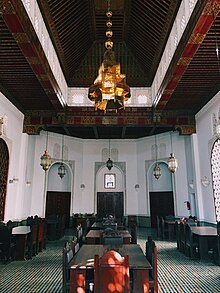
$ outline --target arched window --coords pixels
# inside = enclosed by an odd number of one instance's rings
[[[6,191],[8,175],[9,157],[8,149],[6,144],[4,140],[0,138],[0,221],[3,221],[4,219],[5,203],[6,195]]]
[[[220,139],[217,139],[214,144],[211,155],[211,163],[212,177],[213,183],[214,199],[216,215],[216,220],[219,221],[220,221]]]

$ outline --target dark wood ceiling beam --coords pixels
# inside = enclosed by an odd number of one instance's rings
[[[155,135],[154,134],[156,129],[156,125],[155,125],[153,126],[152,127],[152,128],[149,134],[149,136]]]
[[[9,1],[3,0],[3,4],[4,5],[0,6],[1,10],[0,12],[2,17],[13,36],[36,76],[46,93],[52,104],[55,109],[61,109],[65,106],[61,96],[62,95],[58,85],[52,72],[46,57],[36,34],[28,16],[22,2],[18,0]]]
[[[191,20],[187,27],[189,31],[185,30],[185,34],[188,34],[190,29],[192,33],[188,35],[187,38],[182,38],[184,45],[182,53],[178,52],[176,55],[180,57],[176,60],[176,64],[171,64],[172,69],[170,68],[168,69],[169,75],[166,75],[164,81],[158,94],[160,98],[158,103],[154,105],[157,110],[163,110],[166,106],[184,74],[187,69],[190,65],[191,61],[199,49],[201,45],[203,40],[208,32],[219,12],[219,9],[214,10],[215,6],[219,5],[220,0],[209,0],[211,1],[198,2],[195,10],[195,14],[191,18]],[[175,60],[175,56],[174,56],[173,60]]]
[[[99,139],[99,136],[98,131],[96,126],[91,127],[93,128],[93,132],[94,132],[95,139]]]
[[[124,139],[125,138],[126,130],[126,126],[123,126],[122,129],[121,138]]]
[[[63,128],[65,132],[66,135],[71,136],[71,134],[68,128],[69,127],[64,126]]]

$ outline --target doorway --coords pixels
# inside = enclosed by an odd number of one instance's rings
[[[9,155],[8,148],[4,140],[0,138],[0,221],[3,221],[4,219],[5,207],[6,198],[7,184],[8,177],[9,159]]]
[[[174,215],[174,205],[173,192],[171,191],[163,192],[150,192],[150,206],[151,222],[151,226],[152,228],[156,228],[157,226],[156,216],[162,216],[164,217],[168,215]]]
[[[123,192],[97,192],[97,217],[101,219],[107,215],[111,215],[115,216],[116,219],[122,220],[124,213],[124,197]]]
[[[69,227],[70,215],[70,208],[71,196],[71,192],[61,192],[51,191],[47,191],[46,206],[46,217],[50,215],[65,215],[65,227],[67,228]]]

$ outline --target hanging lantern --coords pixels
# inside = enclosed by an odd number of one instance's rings
[[[170,132],[171,147],[171,151],[170,156],[167,162],[168,166],[168,169],[173,173],[175,173],[178,167],[178,163],[173,152],[172,137],[172,132]]]
[[[60,177],[62,179],[66,173],[66,171],[65,167],[63,163],[61,163],[58,169],[58,174]]]
[[[52,160],[50,155],[49,154],[47,149],[48,143],[48,133],[47,131],[46,144],[46,148],[43,155],[42,155],[40,159],[41,161],[40,165],[41,165],[44,171],[47,171],[51,165]]]
[[[121,74],[120,63],[116,63],[115,53],[112,49],[114,44],[112,40],[113,33],[112,29],[112,22],[111,18],[113,14],[110,8],[110,0],[106,0],[108,1],[108,11],[105,13],[108,18],[106,22],[107,29],[106,32],[106,38],[105,45],[106,50],[103,57],[103,61],[98,71],[98,76],[95,80],[93,84],[89,88],[88,97],[95,105],[95,109],[103,111],[106,113],[106,111],[116,111],[125,109],[125,102],[131,97],[130,91],[130,87],[126,83],[126,74]]]
[[[110,172],[111,168],[112,170],[113,165],[113,161],[109,158],[107,162],[106,161],[106,166]]]
[[[161,174],[161,170],[157,161],[154,168],[154,174],[153,172],[154,177],[158,180],[160,178]]]
[[[154,177],[158,180],[160,178],[161,174],[161,170],[157,161],[157,156],[158,148],[156,138],[156,134],[155,136],[155,149],[156,161],[154,169],[154,174],[153,172]]]
[[[42,166],[43,170],[47,171],[51,164],[51,156],[49,154],[47,148],[44,153],[41,157],[41,163],[40,165]]]
[[[62,163],[60,165],[58,169],[58,174],[60,177],[62,179],[66,173],[66,171],[65,167],[63,163],[63,159],[64,145],[64,134],[62,137],[62,156],[61,160],[62,158]]]
[[[109,140],[109,158],[106,163],[106,167],[107,167],[109,171],[111,170],[113,166],[113,162],[110,158],[111,149],[110,146],[110,137]]]
[[[175,157],[174,153],[170,153],[170,156],[168,160],[168,169],[173,173],[175,173],[178,167],[178,163],[176,158]]]

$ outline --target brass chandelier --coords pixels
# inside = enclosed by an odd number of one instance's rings
[[[126,101],[130,98],[130,87],[126,83],[126,75],[120,73],[120,64],[116,63],[115,54],[113,50],[113,42],[111,38],[113,34],[111,27],[112,27],[112,22],[111,18],[113,14],[110,8],[110,0],[107,0],[108,4],[108,9],[106,13],[107,18],[106,24],[107,28],[106,33],[107,40],[105,42],[105,46],[106,50],[104,54],[103,61],[100,67],[98,76],[94,82],[94,84],[90,86],[88,96],[91,101],[95,103],[95,110],[101,110],[105,112],[108,110],[117,112],[120,109],[124,109],[125,106],[124,103]]]

